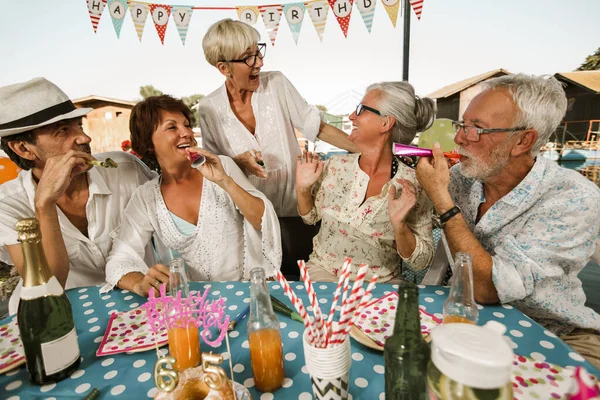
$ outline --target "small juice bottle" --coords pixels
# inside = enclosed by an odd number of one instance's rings
[[[451,286],[449,295],[443,306],[443,324],[454,323],[458,323],[477,324],[478,316],[478,310],[474,300],[473,283],[471,254],[462,252],[457,252],[455,256],[455,263],[453,280]]]
[[[177,371],[181,372],[186,369],[195,367],[200,364],[201,356],[198,329],[193,322],[185,314],[172,325],[168,330],[169,352],[176,360],[174,367]],[[185,270],[185,265],[182,259],[178,258],[172,260],[169,267],[170,273],[169,285],[170,295],[176,297],[178,292],[181,292],[181,297],[185,298],[189,297],[189,286]]]
[[[262,392],[274,392],[282,386],[285,377],[282,342],[278,319],[273,311],[263,268],[256,268],[251,271],[251,297],[250,316],[248,322],[248,331],[250,355],[254,380],[257,389]]]

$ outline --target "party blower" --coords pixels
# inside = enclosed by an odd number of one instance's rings
[[[431,157],[434,155],[431,149],[422,148],[414,146],[406,145],[397,143],[393,143],[393,155],[406,156]],[[460,154],[452,152],[444,152],[443,155],[447,158],[458,160],[463,157]]]

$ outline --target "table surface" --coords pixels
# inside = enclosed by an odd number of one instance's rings
[[[100,296],[98,287],[73,288],[67,292],[72,304],[81,352],[83,359],[79,368],[71,377],[57,383],[40,387],[29,383],[25,365],[0,376],[0,397],[13,400],[41,398],[45,399],[82,398],[94,388],[100,389],[100,399],[107,399],[116,397],[137,399],[153,397],[156,392],[152,375],[157,356],[155,351],[99,357],[95,355],[107,326],[110,313],[117,311],[127,311],[144,303],[144,298],[124,290],[119,290]],[[302,343],[303,324],[278,314],[283,341],[286,377],[283,387],[273,394],[258,392],[254,387],[247,340],[246,319],[229,335],[235,380],[248,387],[254,399],[266,400],[276,398],[305,400],[312,399],[311,382],[305,366]],[[600,372],[554,335],[510,305],[480,307],[479,325],[493,319],[507,326],[507,334],[513,340],[515,353],[563,366],[584,366],[590,373],[600,376]],[[352,362],[350,374],[350,394],[353,399],[384,399],[384,366],[383,353],[365,347],[352,340]],[[190,284],[192,290],[210,290],[209,298],[225,297],[229,314],[233,319],[249,302],[249,282],[194,282]],[[419,303],[426,311],[441,318],[442,305],[448,294],[448,288],[433,286],[420,286]],[[320,303],[329,311],[335,288],[335,283],[316,283],[315,287]],[[378,284],[374,291],[374,297],[378,298],[396,289],[396,285]],[[268,282],[272,294],[289,304],[278,282]],[[292,281],[292,289],[309,305],[304,285]],[[220,353],[228,360],[225,342],[220,347],[213,349],[203,343],[202,351]],[[229,372],[228,361],[224,361],[223,367]],[[4,319],[0,324],[8,323],[9,319]],[[168,345],[160,349],[166,353]]]

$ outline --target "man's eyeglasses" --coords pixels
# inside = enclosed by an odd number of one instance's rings
[[[365,110],[381,116],[382,116],[382,113],[378,110],[368,106],[364,105],[361,103],[357,105],[355,112],[356,116],[358,116],[362,114]]]
[[[254,67],[259,57],[262,61],[266,54],[266,43],[258,43],[258,49],[256,53],[248,55],[240,59],[232,60],[219,60],[222,62],[226,62],[245,63],[249,67]]]
[[[481,128],[476,126],[470,125],[466,125],[461,122],[457,121],[452,121],[452,125],[457,135],[461,129],[464,131],[467,138],[471,141],[479,141],[480,135],[485,134],[495,133],[502,132],[514,132],[528,130],[529,128],[520,127],[510,128]]]

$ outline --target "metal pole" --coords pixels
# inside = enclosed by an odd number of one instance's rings
[[[403,10],[404,14],[404,29],[403,52],[403,81],[408,81],[409,75],[409,64],[410,42],[410,28],[411,8],[409,0],[403,0],[404,4]]]

